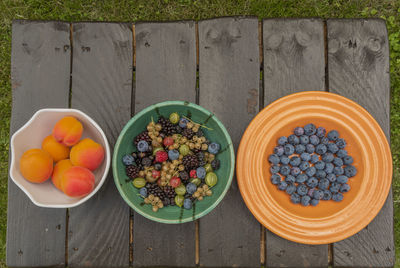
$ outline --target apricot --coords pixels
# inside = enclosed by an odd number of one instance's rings
[[[63,175],[64,175],[65,171],[72,167],[74,167],[69,159],[63,159],[65,160],[61,160],[54,166],[53,173],[51,179],[53,184],[60,190],[62,190],[61,184]]]
[[[75,118],[71,116],[66,116],[57,122],[53,129],[52,134],[55,139],[59,142],[62,143],[67,146],[72,146],[76,144],[80,139],[82,135],[83,129],[83,127],[81,123]]]
[[[99,144],[88,138],[85,138],[77,144],[73,146],[70,152],[70,157],[71,161],[74,166],[81,166],[87,168],[92,171],[99,167],[102,162],[104,158],[104,151],[103,147]]]
[[[68,158],[70,151],[69,147],[68,147],[62,143],[60,143],[51,135],[49,135],[43,140],[42,145],[42,149],[50,154],[55,162]]]
[[[53,160],[49,153],[43,150],[39,149],[30,149],[24,153],[20,159],[19,168],[20,166],[20,171],[24,178],[33,183],[41,183],[49,179],[52,173],[53,169]]]
[[[77,166],[72,166],[66,170],[63,174],[61,182],[61,187],[63,192],[67,195],[71,197],[80,197],[84,196],[88,194],[93,190],[95,182],[95,178],[93,173],[88,169],[83,167]]]

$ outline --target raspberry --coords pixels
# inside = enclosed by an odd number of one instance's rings
[[[196,178],[196,170],[191,170],[189,174],[191,178]]]
[[[163,142],[164,146],[169,146],[174,144],[174,139],[171,137],[168,137],[164,138]]]
[[[168,154],[164,151],[158,151],[156,154],[156,156],[155,161],[161,163],[161,162],[165,162],[168,158]]]
[[[152,172],[152,176],[153,178],[157,178],[160,177],[161,172],[157,170],[153,170]]]

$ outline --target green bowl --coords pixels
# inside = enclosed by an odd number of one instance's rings
[[[205,215],[215,208],[223,198],[230,187],[234,173],[235,159],[234,151],[231,139],[227,131],[221,122],[210,112],[200,106],[192,103],[181,101],[167,101],[161,103],[155,104],[148,107],[136,114],[125,126],[121,132],[114,148],[114,152],[112,162],[112,166],[115,183],[121,195],[128,205],[138,213],[149,219],[157,222],[173,224],[188,222],[199,218]],[[204,198],[202,201],[195,201],[192,209],[188,210],[177,206],[167,206],[153,213],[151,205],[144,204],[143,200],[139,194],[139,190],[133,186],[125,172],[125,167],[122,162],[122,157],[134,151],[133,139],[136,135],[145,130],[147,125],[152,119],[156,121],[161,115],[167,118],[171,112],[176,112],[189,118],[196,122],[204,125],[208,128],[202,128],[205,135],[210,141],[220,143],[221,149],[216,158],[220,160],[221,164],[219,169],[215,172],[218,177],[218,183],[212,188],[213,194]]]

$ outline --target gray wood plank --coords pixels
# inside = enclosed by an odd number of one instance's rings
[[[324,25],[322,20],[316,19],[269,19],[263,21],[264,78],[264,105],[267,105],[279,98],[297,92],[308,90],[316,90],[324,91],[325,85]],[[316,246],[301,244],[289,241],[278,236],[267,230],[266,235],[266,266],[269,267],[326,267],[328,264],[328,245],[323,245]]]
[[[112,149],[119,134],[126,122],[130,119],[131,111],[132,71],[133,60],[132,47],[132,24],[104,23],[75,23],[73,27],[73,42],[72,93],[71,106],[81,110],[89,115],[101,126],[107,137]],[[86,266],[129,267],[129,208],[120,196],[115,186],[112,175],[111,169],[106,181],[98,193],[84,204],[69,211],[68,249],[68,263],[69,267]]]
[[[136,47],[136,80],[135,103],[134,111],[137,112],[150,105],[159,102],[169,100],[183,100],[195,102],[196,98],[196,57],[195,26],[194,22],[184,21],[186,22],[160,23],[141,23],[135,25]],[[195,266],[195,226],[194,222],[175,225],[162,224],[151,221],[136,213],[135,212],[133,227],[134,231],[133,238],[133,266],[169,266],[182,267]]]
[[[240,18],[223,18],[203,21],[199,22],[199,56],[200,62],[199,66],[200,88],[199,99],[202,106],[214,113],[222,122],[229,131],[236,151],[239,144],[242,134],[252,118],[256,115],[259,109],[259,91],[260,69],[258,38],[258,20],[254,18]],[[260,225],[248,210],[241,197],[235,177],[226,196],[212,212],[200,219],[200,266],[225,267],[229,266],[238,267],[260,267]]]
[[[49,107],[68,107],[70,67],[70,56],[69,23],[57,22],[46,22],[14,21],[12,27],[12,55],[11,59],[12,101],[12,111],[10,136],[30,119],[33,114],[39,109]],[[65,259],[65,241],[66,209],[46,209],[35,206],[23,192],[9,178],[8,185],[8,211],[7,234],[7,265],[11,267],[38,266],[63,266]]]
[[[388,140],[390,140],[390,89],[389,66],[389,51],[387,30],[384,20],[328,20],[327,24],[328,38],[328,71],[330,92],[338,93],[355,101],[368,110],[378,122],[385,133]],[[341,267],[393,267],[395,259],[393,229],[393,209],[392,192],[390,192],[385,204],[376,218],[364,229],[354,236],[334,244],[334,266]]]

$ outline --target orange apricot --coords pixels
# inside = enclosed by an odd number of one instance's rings
[[[62,143],[60,143],[51,135],[49,135],[43,140],[42,145],[42,149],[50,154],[55,162],[68,158],[70,150],[67,146]]]
[[[68,159],[63,159],[65,160],[60,160],[54,167],[52,176],[51,178],[52,182],[55,186],[57,188],[60,190],[62,190],[61,184],[62,180],[62,178],[66,170],[73,166],[70,160]]]
[[[63,174],[61,182],[61,187],[63,192],[67,195],[71,197],[80,197],[84,196],[88,194],[93,190],[95,182],[95,178],[93,173],[88,169],[83,167],[77,166],[72,166],[66,170]]]
[[[88,138],[85,138],[77,144],[73,146],[70,152],[70,157],[71,161],[74,166],[81,166],[87,168],[92,171],[99,167],[102,162],[104,158],[104,151],[103,147],[99,144]]]
[[[75,118],[71,116],[66,116],[57,122],[53,129],[52,134],[55,139],[59,142],[62,143],[67,146],[72,146],[78,142],[82,136],[83,128],[82,124]]]
[[[41,183],[45,181],[50,178],[53,170],[53,160],[49,153],[45,152],[44,150],[38,149],[30,149],[24,153],[20,159],[19,168],[20,166],[20,171],[24,178],[33,183]]]

